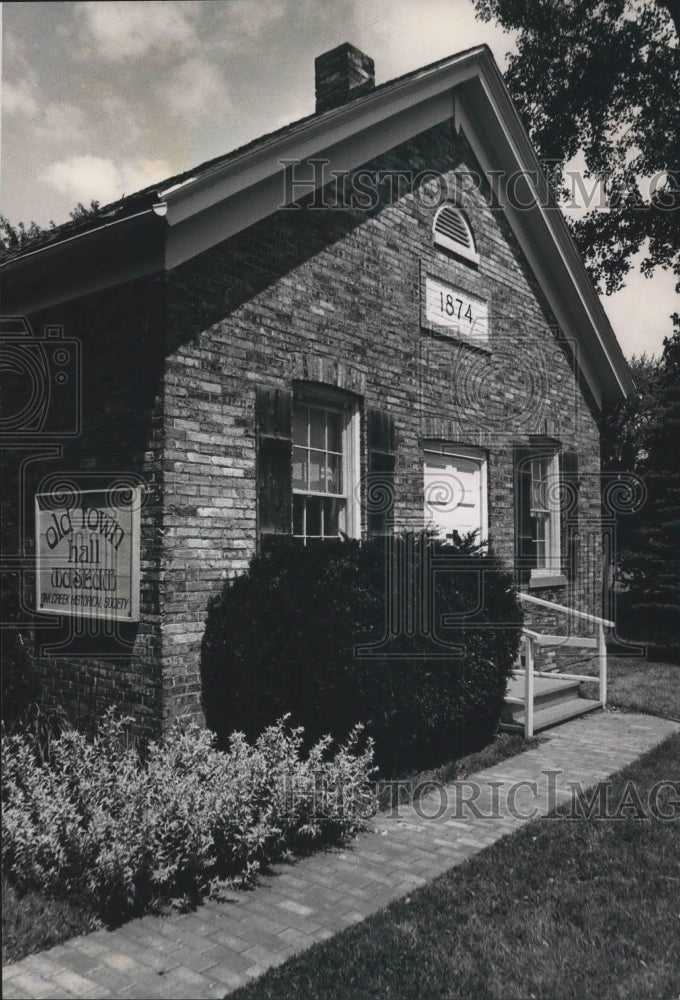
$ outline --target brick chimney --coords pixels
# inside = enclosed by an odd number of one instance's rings
[[[315,58],[315,75],[316,109],[318,113],[340,106],[372,90],[375,85],[374,72],[374,61],[349,43],[343,44]]]

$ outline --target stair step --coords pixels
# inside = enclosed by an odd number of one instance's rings
[[[602,703],[596,700],[581,698],[573,698],[569,701],[550,705],[546,707],[536,707],[534,713],[534,732],[553,726],[583,714],[593,711],[602,707]],[[515,706],[519,710],[510,720],[501,722],[501,728],[507,730],[524,729],[525,713],[524,706]]]
[[[536,711],[557,704],[570,702],[577,698],[580,682],[556,678],[534,677],[534,703]],[[521,699],[523,702],[525,691],[524,677],[514,677],[509,681],[506,692],[508,696]],[[504,712],[504,717],[514,716],[519,711],[523,711],[523,706],[510,702],[505,705]]]

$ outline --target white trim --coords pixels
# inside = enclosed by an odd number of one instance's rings
[[[531,458],[531,496],[533,496],[533,478],[534,462],[547,459],[546,484],[548,519],[548,530],[546,534],[546,566],[531,568],[530,582],[539,581],[545,578],[554,578],[562,575],[561,556],[561,536],[559,488],[555,488],[559,482],[559,450],[551,454],[539,449]]]
[[[333,410],[344,415],[345,421],[342,432],[343,449],[342,460],[343,494],[324,493],[308,490],[292,489],[293,495],[326,497],[330,499],[344,499],[346,518],[345,533],[352,538],[361,538],[360,452],[360,411],[359,400],[345,391],[322,383],[296,381],[294,385],[293,398],[293,407],[296,403]]]

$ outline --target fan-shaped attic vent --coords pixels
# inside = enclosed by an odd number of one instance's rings
[[[476,250],[473,234],[465,216],[462,211],[451,205],[445,204],[438,211],[435,217],[433,228],[435,244],[453,252],[471,262],[478,265],[480,258]]]

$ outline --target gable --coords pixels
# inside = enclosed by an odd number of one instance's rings
[[[598,407],[606,400],[622,399],[634,388],[624,357],[559,211],[552,207],[540,167],[488,48],[484,46],[459,54],[378,88],[341,107],[311,117],[177,181],[149,192],[146,202],[135,200],[135,213],[12,261],[3,267],[3,292],[10,311],[27,312],[159,270],[171,270],[276,212],[285,203],[323,187],[331,174],[348,172],[448,119],[463,133],[502,207],[515,236],[566,339],[574,344],[579,366]]]

